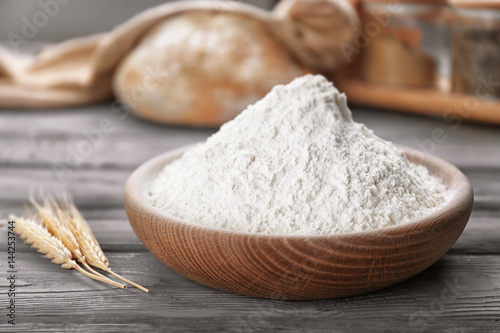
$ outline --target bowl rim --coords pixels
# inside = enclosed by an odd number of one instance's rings
[[[466,176],[455,166],[439,158],[405,146],[395,145],[404,151],[405,155],[409,155],[420,162],[413,162],[427,168],[431,174],[435,175],[423,162],[438,166],[439,170],[447,169],[455,179],[452,188],[447,188],[452,194],[447,203],[443,206],[429,214],[419,218],[392,226],[353,232],[333,234],[270,234],[252,232],[238,231],[208,226],[189,221],[167,214],[150,203],[147,197],[151,180],[168,164],[181,157],[186,151],[202,142],[193,144],[185,145],[168,151],[150,159],[142,164],[129,176],[125,188],[125,197],[130,196],[137,200],[136,205],[151,213],[157,217],[161,217],[164,222],[174,223],[180,226],[188,226],[199,230],[228,236],[255,237],[269,239],[277,238],[290,240],[297,239],[340,239],[361,237],[376,238],[404,233],[409,230],[413,231],[426,229],[432,225],[443,221],[438,217],[447,215],[452,216],[463,214],[472,207],[474,195],[473,190]],[[156,168],[160,171],[153,175],[150,170]],[[171,159],[175,155],[180,155],[169,162],[164,161]]]

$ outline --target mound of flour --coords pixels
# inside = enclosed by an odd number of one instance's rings
[[[181,158],[166,166],[154,181],[150,189],[150,202],[161,210],[185,220],[208,226],[240,231],[273,234],[325,234],[353,232],[390,226],[423,216],[447,202],[447,190],[440,180],[430,175],[426,168],[410,163],[401,150],[388,141],[384,141],[363,125],[353,122],[344,94],[340,94],[324,77],[308,75],[297,79],[285,86],[277,86],[264,98],[244,111],[237,117],[223,126],[205,142],[190,149]]]

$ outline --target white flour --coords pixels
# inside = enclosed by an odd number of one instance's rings
[[[376,136],[362,124],[353,122],[344,95],[339,93],[324,77],[308,75],[297,79],[288,85],[277,86],[262,100],[250,106],[235,119],[227,123],[204,143],[193,148],[163,170],[154,181],[150,190],[150,200],[153,205],[179,218],[204,225],[240,231],[274,234],[323,234],[352,232],[385,227],[408,221],[425,215],[447,202],[447,192],[440,180],[430,175],[426,168],[410,163],[400,149]]]

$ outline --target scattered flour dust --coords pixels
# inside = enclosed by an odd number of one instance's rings
[[[306,75],[286,85],[275,86],[269,94],[257,103],[250,106],[232,121],[225,124],[205,142],[190,149],[181,158],[166,166],[153,182],[150,189],[150,202],[159,209],[182,219],[203,225],[245,232],[288,235],[334,234],[361,231],[399,224],[425,215],[448,201],[447,190],[440,180],[432,176],[425,167],[412,164],[400,149],[380,138],[362,124],[353,121],[344,96],[322,76]]]

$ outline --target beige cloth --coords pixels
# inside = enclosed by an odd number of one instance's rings
[[[79,105],[107,100],[113,97],[112,84],[113,72],[121,60],[154,25],[171,16],[194,10],[202,10],[226,12],[237,12],[261,21],[268,25],[271,32],[287,46],[296,57],[305,65],[318,70],[335,68],[342,60],[339,44],[352,36],[352,26],[358,22],[355,11],[347,0],[283,0],[273,11],[269,12],[247,5],[235,2],[220,1],[183,1],[165,4],[142,12],[116,28],[110,32],[82,38],[73,39],[47,48],[34,57],[17,54],[6,48],[0,48],[0,108],[49,108]]]

